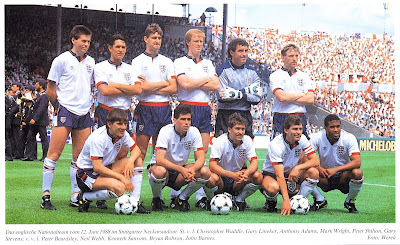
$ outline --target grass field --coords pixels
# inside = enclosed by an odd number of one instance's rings
[[[298,215],[282,216],[278,213],[267,213],[262,209],[265,199],[259,191],[245,200],[251,207],[243,213],[234,211],[225,216],[215,215],[194,206],[194,194],[189,201],[192,209],[188,212],[182,213],[176,210],[167,209],[163,212],[153,212],[147,215],[137,214],[130,216],[116,215],[114,208],[114,200],[108,200],[108,210],[101,210],[94,208],[89,209],[89,213],[78,213],[76,209],[69,206],[70,189],[69,168],[71,157],[71,146],[67,145],[57,165],[52,190],[52,202],[57,207],[56,211],[41,210],[42,161],[26,162],[20,161],[6,162],[5,187],[6,194],[5,217],[6,224],[82,224],[90,222],[92,224],[152,224],[187,223],[395,223],[395,153],[385,152],[380,153],[374,152],[362,152],[361,155],[365,181],[356,203],[360,213],[356,215],[348,213],[342,206],[346,196],[336,190],[324,194],[329,202],[328,208],[315,212],[310,212],[305,216]],[[150,208],[152,195],[146,172],[144,176],[141,195],[145,207]],[[265,150],[257,150],[260,169],[265,158]],[[164,199],[169,205],[169,188],[164,188],[163,193]],[[283,200],[278,196],[278,210]],[[147,153],[145,165],[149,162],[150,157]]]

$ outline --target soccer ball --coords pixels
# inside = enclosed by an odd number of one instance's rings
[[[131,215],[135,213],[137,211],[138,207],[138,200],[134,197],[127,194],[123,194],[123,195],[117,198],[115,204],[115,209],[118,214]]]
[[[233,206],[232,201],[227,195],[223,194],[218,194],[213,197],[210,204],[211,206],[211,210],[213,214],[225,214],[223,215],[229,214]]]
[[[309,202],[307,198],[301,195],[294,195],[290,200],[291,209],[293,213],[298,214],[303,214],[303,215],[307,214],[310,208],[310,206]]]

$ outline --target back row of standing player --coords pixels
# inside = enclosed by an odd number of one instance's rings
[[[259,76],[246,65],[248,46],[246,41],[239,39],[232,40],[228,47],[229,61],[215,69],[210,61],[201,59],[201,53],[205,37],[204,33],[196,29],[189,30],[184,37],[188,54],[174,61],[158,53],[161,43],[163,32],[157,24],[151,24],[146,28],[144,39],[146,46],[145,52],[132,60],[132,67],[122,61],[127,49],[124,37],[117,35],[112,36],[109,42],[110,59],[95,65],[94,59],[86,54],[89,48],[92,32],[84,26],[75,26],[70,35],[72,49],[60,55],[54,60],[48,76],[47,96],[55,109],[55,113],[49,151],[43,165],[42,209],[56,209],[50,200],[50,193],[56,165],[64,147],[67,137],[71,133],[73,153],[70,167],[71,189],[71,206],[79,206],[79,188],[77,182],[77,170],[79,178],[88,178],[87,173],[79,174],[79,170],[85,167],[77,160],[86,140],[90,134],[93,123],[89,113],[92,102],[91,94],[93,75],[98,90],[97,99],[99,104],[95,112],[95,119],[99,127],[106,125],[106,115],[115,108],[124,110],[128,118],[127,130],[131,137],[133,130],[131,114],[129,110],[132,96],[136,95],[139,102],[134,114],[137,122],[136,131],[136,147],[131,149],[131,156],[135,158],[134,169],[126,173],[135,188],[126,188],[139,200],[142,180],[143,164],[150,138],[156,143],[159,131],[164,126],[171,123],[172,110],[169,104],[170,96],[177,93],[180,104],[191,106],[191,125],[199,129],[204,152],[207,153],[210,135],[213,130],[211,122],[211,111],[209,105],[211,91],[218,91],[218,110],[215,135],[218,136],[228,131],[227,120],[235,112],[239,112],[239,116],[246,119],[246,133],[252,137],[252,118],[250,112],[250,106],[259,102],[262,94]],[[284,67],[281,69],[288,78],[271,79],[271,87],[278,103],[274,104],[274,126],[282,125],[285,117],[298,114],[302,117],[304,129],[305,110],[304,105],[313,102],[313,86],[308,76],[290,68],[297,64],[298,50],[297,46],[290,46],[283,54]],[[128,151],[120,150],[116,159],[123,159]],[[104,198],[117,195],[113,192],[106,191],[101,194]],[[290,84],[290,79],[295,79],[296,85],[294,90]],[[149,212],[140,204],[141,213]],[[105,202],[96,204],[104,208]],[[295,74],[300,74],[299,78],[293,78]],[[91,172],[93,178],[99,174]],[[298,105],[297,109],[291,105]]]

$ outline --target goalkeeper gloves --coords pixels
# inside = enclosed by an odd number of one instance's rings
[[[252,84],[244,88],[244,89],[247,94],[252,94],[257,96],[260,97],[262,96],[262,88],[258,85],[255,83],[253,84]]]
[[[220,91],[219,94],[221,98],[222,99],[227,100],[231,100],[240,99],[244,96],[243,95],[242,91],[237,90],[229,87],[228,87],[225,89]]]

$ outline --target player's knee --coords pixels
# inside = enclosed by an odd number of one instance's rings
[[[277,182],[271,181],[266,181],[266,179],[263,180],[262,186],[265,191],[269,196],[273,196],[277,194],[279,190],[279,186]]]
[[[354,169],[351,171],[352,179],[361,180],[363,177],[363,171],[359,168],[355,169]]]
[[[124,194],[125,192],[125,185],[121,182],[119,181],[117,182],[112,186],[111,191],[115,193],[118,197]]]
[[[312,167],[308,169],[307,172],[307,177],[313,179],[318,179],[319,177],[319,172],[316,168]]]
[[[161,166],[157,166],[155,165],[151,167],[150,172],[155,178],[160,179],[165,178],[167,176],[167,172],[166,168],[165,168]]]
[[[209,168],[205,166],[203,166],[200,170],[200,178],[205,179],[209,179],[211,175],[211,172]]]
[[[253,177],[252,181],[254,183],[252,184],[261,185],[263,181],[263,177],[261,173],[258,171],[257,171],[253,174],[252,178]]]

